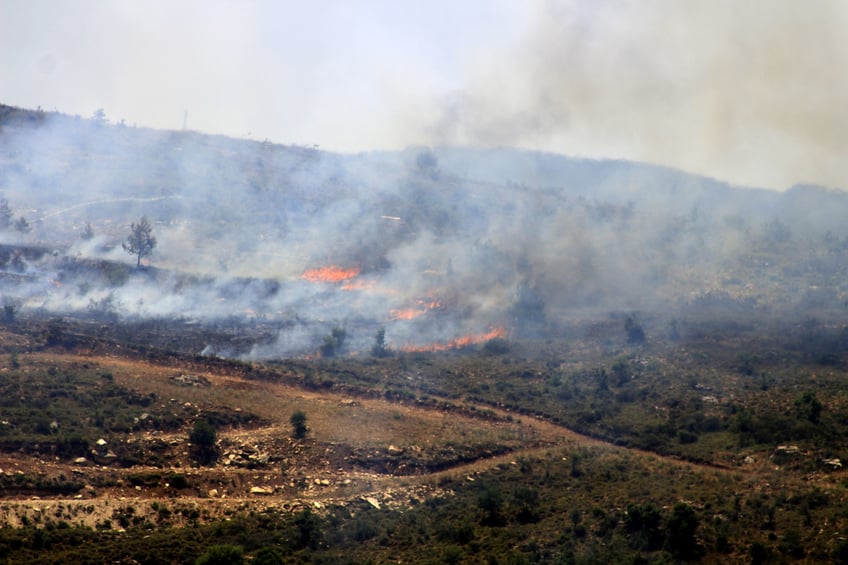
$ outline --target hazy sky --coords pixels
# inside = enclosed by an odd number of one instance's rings
[[[0,99],[2,103],[88,116],[101,107],[111,121],[180,130],[187,110],[189,129],[346,151],[402,148],[410,145],[465,144],[535,148],[568,155],[625,158],[668,165],[738,183],[784,189],[800,181],[848,188],[848,109],[848,2],[837,0],[311,0],[0,0]]]

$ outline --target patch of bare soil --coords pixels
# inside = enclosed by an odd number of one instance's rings
[[[114,375],[115,382],[144,394],[154,394],[162,408],[187,411],[199,418],[207,411],[224,407],[257,415],[261,425],[219,428],[215,464],[197,466],[186,428],[169,432],[151,430],[129,433],[121,447],[99,440],[87,457],[71,459],[0,452],[0,475],[5,481],[0,502],[0,523],[11,527],[59,521],[99,528],[119,528],[137,524],[180,525],[217,520],[244,511],[319,509],[332,505],[405,506],[443,493],[439,486],[446,477],[472,479],[498,465],[515,464],[520,458],[554,450],[588,448],[621,451],[625,450],[537,418],[459,401],[464,412],[374,398],[351,397],[339,393],[300,388],[291,383],[247,379],[225,365],[177,362],[179,356],[155,362],[115,350],[103,355],[83,355],[60,352],[33,353],[30,358],[44,362],[93,364]],[[118,466],[110,454],[128,445],[145,452],[154,452],[163,465]],[[293,440],[288,420],[294,409],[308,413],[309,436]],[[628,449],[634,456],[659,459],[683,466],[694,465]]]

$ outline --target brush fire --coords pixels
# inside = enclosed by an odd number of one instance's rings
[[[301,276],[302,279],[315,283],[337,283],[347,281],[356,278],[360,273],[359,267],[346,268],[335,266],[328,266],[319,268],[307,270]]]
[[[493,339],[502,338],[506,338],[507,334],[506,330],[503,326],[499,326],[485,333],[475,334],[470,334],[455,338],[445,343],[435,343],[421,346],[413,345],[407,345],[401,346],[401,350],[407,352],[437,352],[463,349],[472,345],[481,344]]]

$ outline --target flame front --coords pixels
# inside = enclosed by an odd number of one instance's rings
[[[470,334],[451,340],[446,343],[436,343],[423,346],[408,345],[400,347],[402,351],[411,352],[435,352],[461,349],[476,344],[482,343],[492,339],[506,337],[506,330],[502,325],[486,333],[480,334]]]
[[[300,277],[310,282],[316,282],[336,283],[346,281],[354,278],[358,276],[360,272],[359,267],[347,268],[335,266],[328,266],[315,269],[311,269],[304,272]]]
[[[428,302],[422,300],[418,300],[419,308],[392,309],[389,313],[389,321],[402,320],[410,320],[418,317],[428,312],[441,306],[440,302],[437,300],[432,300]]]

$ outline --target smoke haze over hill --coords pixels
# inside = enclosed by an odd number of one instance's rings
[[[691,305],[712,303],[786,311],[812,296],[825,311],[836,309],[848,296],[843,280],[848,198],[844,193],[801,185],[785,193],[741,188],[666,168],[621,161],[584,160],[528,151],[442,147],[350,155],[183,132],[170,132],[110,125],[51,113],[23,112],[6,107],[0,139],[0,187],[17,215],[24,215],[35,229],[26,235],[9,230],[3,236],[8,245],[25,243],[59,251],[16,263],[7,254],[5,270],[30,277],[28,284],[10,285],[5,292],[31,311],[99,313],[133,318],[238,319],[276,323],[280,340],[261,347],[262,356],[313,350],[331,327],[349,327],[351,350],[367,350],[377,328],[384,325],[394,346],[424,347],[475,335],[543,336],[557,334],[571,318],[589,313],[678,311]],[[159,243],[146,270],[137,273],[121,245],[132,221],[148,215]],[[86,222],[93,226],[94,239],[80,238]]]

